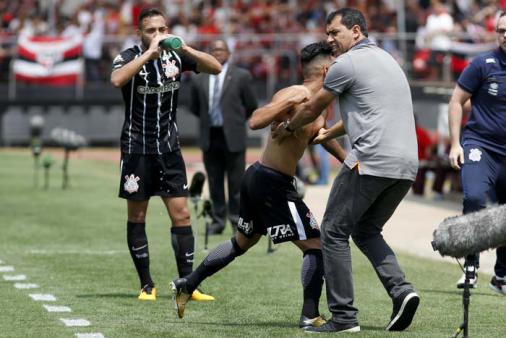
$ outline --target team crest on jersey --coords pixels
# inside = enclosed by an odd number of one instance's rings
[[[479,162],[481,159],[482,152],[478,149],[476,148],[474,148],[470,150],[469,155],[469,159],[474,162]]]
[[[130,193],[134,193],[138,191],[139,187],[138,183],[137,182],[141,179],[133,174],[129,175],[125,175],[125,179],[126,181],[124,184],[124,190]]]
[[[488,93],[494,96],[497,96],[498,92],[498,83],[492,82],[494,83],[490,83],[488,91]]]
[[[162,66],[164,69],[165,74],[167,78],[172,78],[172,80],[175,80],[177,75],[179,74],[179,69],[176,64],[176,60],[170,60],[172,61],[162,64]]]
[[[309,224],[311,228],[315,229],[319,229],[318,223],[317,222],[313,214],[309,211],[308,212],[305,216],[309,218]]]

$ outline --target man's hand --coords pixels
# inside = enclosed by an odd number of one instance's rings
[[[270,128],[271,132],[272,132],[283,122],[279,121],[273,121],[270,126]]]
[[[287,131],[285,128],[283,123],[278,123],[276,126],[272,125],[271,126],[272,133],[271,134],[273,139],[280,143],[288,137],[293,135],[295,133]]]
[[[311,93],[307,87],[300,85],[296,85],[298,86],[292,86],[290,91],[286,94],[290,95],[288,99],[289,103],[293,105],[299,104],[308,101],[310,98]]]
[[[154,60],[159,58],[160,57],[161,49],[159,45],[160,41],[161,41],[167,38],[174,37],[178,37],[172,34],[161,34],[163,35],[158,35],[152,39],[151,43],[149,47],[146,51],[147,54],[148,52],[149,58],[150,60]],[[183,44],[184,48],[185,44],[184,40],[180,38]]]
[[[319,144],[323,143],[329,139],[330,138],[329,129],[324,128],[320,128],[316,137],[313,139],[312,144]]]
[[[167,36],[165,35],[158,35],[153,38],[148,49],[144,52],[148,55],[149,60],[154,60],[159,58],[161,50],[159,46],[159,42]]]
[[[449,159],[451,167],[455,169],[460,169],[460,164],[464,164],[464,152],[462,146],[459,144],[456,145],[451,147],[449,155]]]

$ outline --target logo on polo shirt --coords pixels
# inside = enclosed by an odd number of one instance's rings
[[[490,95],[497,96],[498,92],[498,83],[492,82],[494,83],[490,83],[489,87],[488,92]]]
[[[478,162],[482,159],[481,158],[482,153],[480,149],[474,148],[472,149],[470,149],[469,156],[469,160],[473,161],[474,162]]]

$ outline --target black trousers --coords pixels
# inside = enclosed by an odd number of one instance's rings
[[[212,201],[215,215],[214,225],[213,223],[214,230],[222,230],[225,226],[226,219],[229,218],[233,227],[236,227],[239,217],[240,186],[245,169],[245,151],[235,152],[229,152],[222,128],[213,128],[210,129],[210,146],[208,150],[203,153],[203,159],[208,178],[208,183],[211,201]],[[226,202],[225,191],[225,176],[227,180],[228,202]]]

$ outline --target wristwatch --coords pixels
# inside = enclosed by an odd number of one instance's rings
[[[289,126],[290,120],[286,120],[282,122],[282,125],[285,130],[290,133],[294,133],[295,130],[289,127],[291,126]]]

